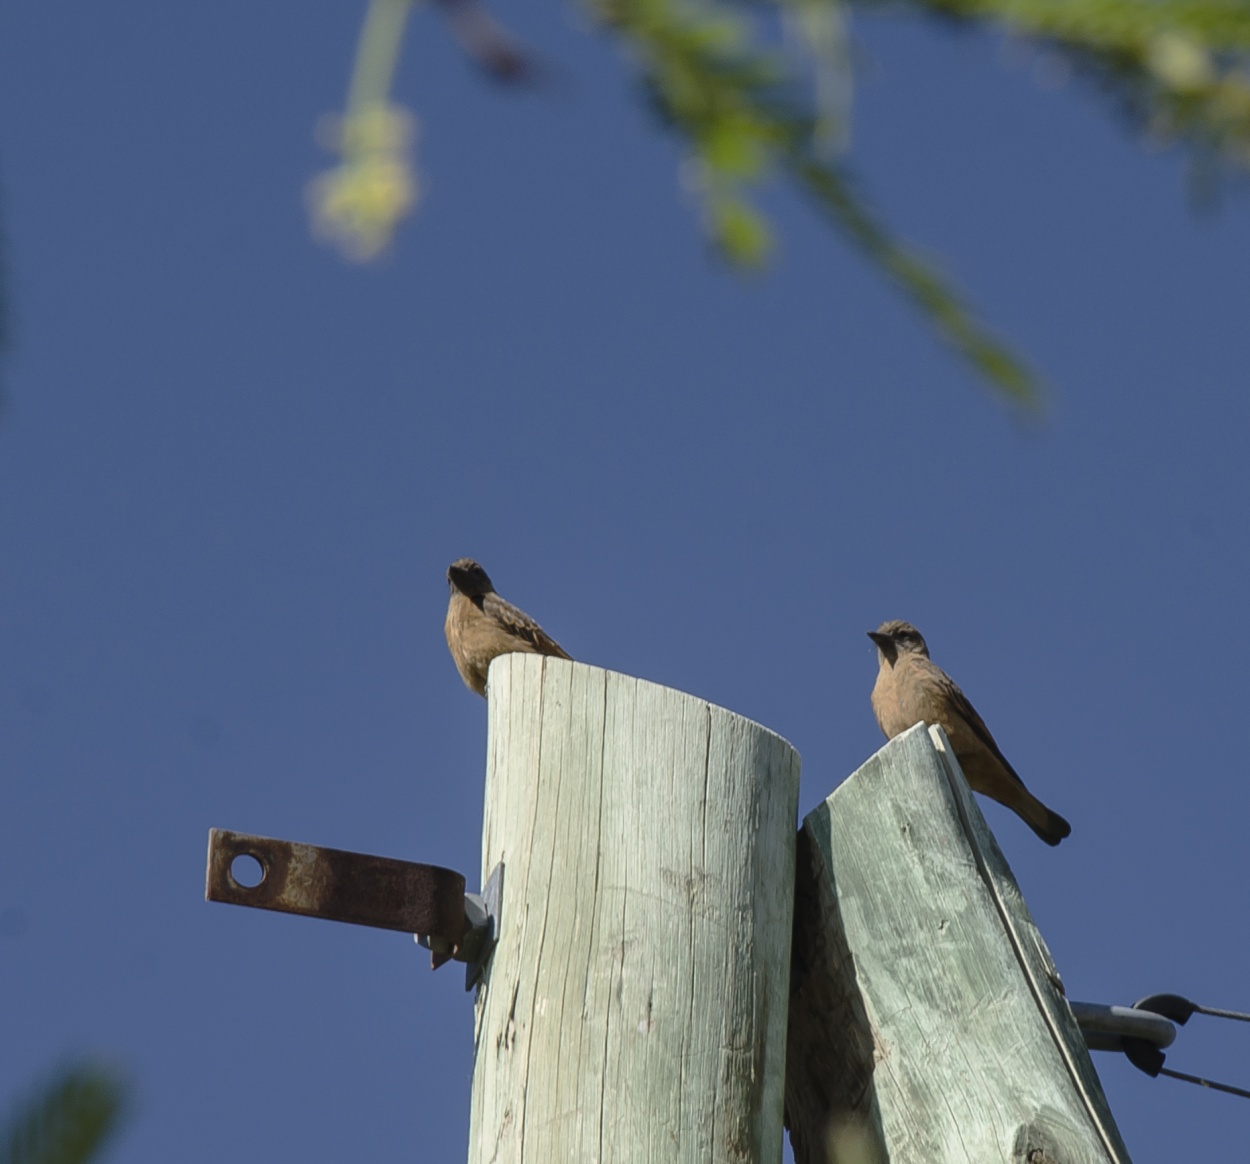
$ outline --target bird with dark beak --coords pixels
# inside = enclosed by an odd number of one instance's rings
[[[1000,750],[984,722],[958,686],[930,658],[926,642],[916,628],[903,620],[890,620],[868,634],[878,648],[879,672],[870,698],[875,717],[887,740],[895,737],[919,722],[942,725],[970,787],[1014,811],[1047,845],[1056,845],[1072,831],[1069,823],[1032,795]]]
[[[514,652],[539,654],[566,659],[571,658],[532,618],[499,596],[484,569],[474,559],[462,558],[452,563],[447,572],[450,597],[444,628],[448,646],[459,673],[468,687],[480,695],[486,696],[486,682],[490,662],[500,655]]]

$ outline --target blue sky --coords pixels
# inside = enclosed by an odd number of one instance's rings
[[[862,261],[784,190],[768,194],[783,240],[771,272],[743,280],[707,255],[677,181],[678,149],[648,120],[617,51],[563,6],[501,16],[562,69],[563,83],[545,99],[505,94],[470,72],[430,12],[413,17],[397,95],[420,117],[425,199],[387,261],[349,268],[308,238],[301,189],[329,160],[313,141],[316,119],[340,108],[361,10],[344,3],[171,5],[139,0],[120,6],[15,3],[0,9],[0,169],[14,331],[0,454],[0,1097],[83,1051],[113,1057],[136,1081],[135,1107],[113,1159],[462,1160],[467,1143],[472,1007],[456,970],[431,976],[406,937],[203,903],[206,831],[216,826],[449,865],[477,876],[486,709],[459,681],[442,640],[446,563],[468,553],[578,658],[692,692],[770,726],[800,749],[806,812],[882,743],[867,702],[876,660],[864,632],[891,616],[911,619],[978,707],[1028,784],[1074,825],[1056,851],[995,805],[985,807],[1074,999],[1122,1003],[1166,989],[1210,1005],[1249,1009],[1245,755],[1248,549],[1247,204],[1235,199],[1213,218],[1190,211],[1176,154],[1142,149],[1097,100],[982,37],[886,19],[856,25],[864,53],[852,162],[897,231],[933,252],[1053,385],[1047,422],[1022,426],[985,393]],[[1120,1058],[1095,1060],[1135,1161],[1228,1156],[1244,1144],[1245,1101],[1142,1075]],[[1250,1086],[1246,1032],[1197,1017],[1169,1054],[1169,1065]]]

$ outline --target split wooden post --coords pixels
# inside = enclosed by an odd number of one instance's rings
[[[799,844],[794,957],[795,988],[790,1008],[786,1109],[797,1164],[850,1160],[870,1164],[1127,1164],[1128,1157],[1047,948],[1028,913],[1018,887],[964,780],[941,729],[917,725],[880,751],[805,819]]]
[[[489,745],[482,878],[504,862],[499,938],[477,1001],[469,1164],[637,1164],[644,1162],[779,1164],[799,760],[789,743],[754,723],[693,697],[617,673],[557,659],[515,653],[495,660],[489,674]]]

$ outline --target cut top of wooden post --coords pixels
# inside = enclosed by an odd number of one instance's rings
[[[1129,1159],[1045,944],[940,728],[918,725],[888,743],[805,819],[800,859],[795,958],[796,990],[791,1003],[787,1106],[799,1164],[818,1159],[841,1125],[876,1142],[876,1155],[894,1164],[978,1164],[1051,1160],[1069,1164],[1126,1164]],[[839,1020],[821,1024],[835,1010]]]
[[[497,944],[479,996],[469,1157],[473,1164],[641,1164],[644,1160],[696,1164],[780,1164],[786,1004],[788,992],[799,759],[793,747],[767,729],[692,696],[621,674],[559,659],[513,653],[493,661],[488,680],[489,734],[482,869],[505,865]]]

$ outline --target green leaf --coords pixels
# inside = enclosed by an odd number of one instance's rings
[[[763,128],[750,117],[721,118],[698,142],[699,154],[708,167],[723,177],[738,179],[756,178],[764,171],[768,160]]]
[[[81,1064],[67,1067],[13,1113],[0,1133],[0,1164],[82,1164],[96,1157],[101,1147],[120,1122],[125,1098],[125,1087],[114,1073],[102,1067]]]
[[[772,237],[765,220],[747,203],[731,196],[714,197],[710,210],[714,239],[722,252],[733,264],[746,268],[758,268],[764,265],[771,253]]]
[[[1017,404],[1033,409],[1040,406],[1042,395],[1040,382],[1022,361],[990,334],[964,305],[957,291],[930,265],[893,238],[854,191],[848,173],[797,150],[789,157],[790,168],[816,202],[860,249],[889,276],[898,288],[911,299],[943,338],[978,371],[985,380]]]

